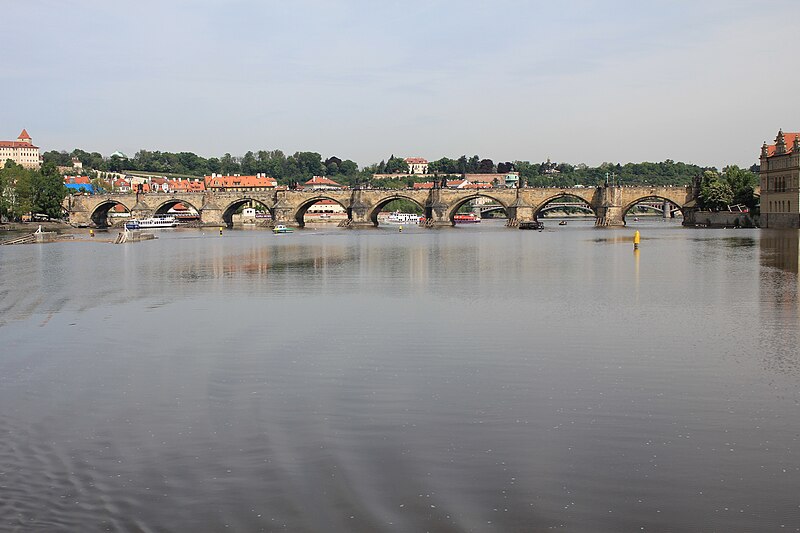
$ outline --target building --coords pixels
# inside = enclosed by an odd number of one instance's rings
[[[198,179],[185,179],[180,178],[176,179],[168,180],[169,192],[203,192],[205,189],[205,181]]]
[[[426,159],[418,157],[410,157],[405,159],[405,161],[408,166],[408,174],[420,174],[424,175],[428,173],[428,162]]]
[[[253,176],[229,175],[214,174],[204,177],[205,190],[226,191],[224,190],[241,191],[265,191],[275,189],[277,185],[277,180],[262,173]]]
[[[31,138],[25,129],[23,129],[16,141],[0,141],[0,168],[4,167],[7,160],[12,160],[13,162],[26,168],[37,169],[41,167],[41,159],[39,147],[33,145]]]
[[[323,199],[310,206],[306,212],[306,216],[321,218],[346,218],[347,214],[345,208],[337,202],[333,201],[334,200]]]
[[[800,178],[800,133],[786,133],[779,131],[774,145],[768,145],[764,142],[761,149],[760,166],[760,185],[761,189],[760,218],[761,227],[768,228],[800,228],[800,191],[798,182]]]
[[[303,184],[303,188],[313,190],[336,190],[344,188],[342,185],[328,178],[321,176],[315,176]]]

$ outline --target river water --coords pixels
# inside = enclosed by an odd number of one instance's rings
[[[599,230],[582,220],[560,227],[549,221],[544,232],[508,230],[498,222],[439,230],[388,227],[371,230],[309,229],[278,236],[262,231],[163,230],[158,240],[117,246],[91,240],[0,248],[0,531],[135,531],[448,532],[797,531],[800,527],[800,379],[798,292],[798,231],[688,229],[652,218],[618,230]],[[633,252],[633,229],[642,233],[641,251]]]

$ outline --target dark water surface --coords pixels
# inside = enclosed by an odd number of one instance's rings
[[[73,242],[0,248],[0,531],[135,531],[450,532],[797,531],[800,527],[800,378],[797,231],[687,229],[654,220],[636,224],[643,237],[639,255],[632,251],[633,228],[599,231],[580,221],[538,232],[507,230],[499,222],[449,229],[306,230],[279,236],[261,231],[162,231],[159,240],[118,246],[96,242]]]

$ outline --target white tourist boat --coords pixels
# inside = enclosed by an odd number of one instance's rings
[[[125,223],[125,229],[150,229],[163,228],[176,227],[178,223],[176,217],[172,215],[154,215],[154,216],[142,219],[131,219]]]
[[[384,223],[391,224],[409,224],[414,225],[419,224],[421,219],[420,215],[408,213],[393,212],[387,216]]]

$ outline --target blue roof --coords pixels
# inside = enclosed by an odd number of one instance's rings
[[[87,192],[93,194],[97,192],[96,188],[91,184],[75,184],[69,183],[64,185],[71,190],[76,190],[80,191],[82,189]]]

